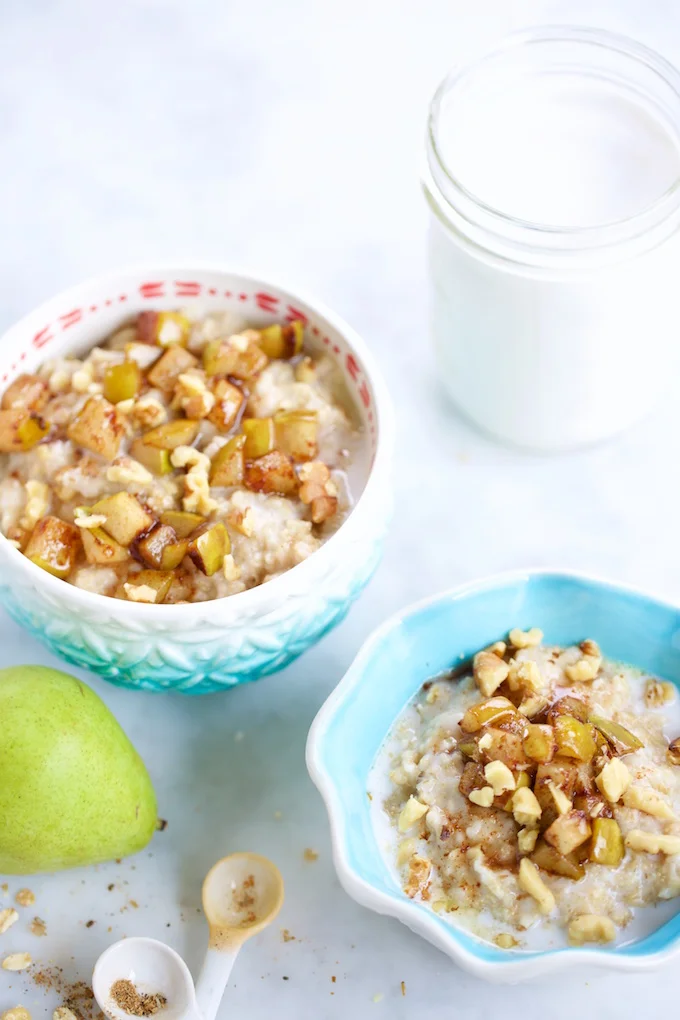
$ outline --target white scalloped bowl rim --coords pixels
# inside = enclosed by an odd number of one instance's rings
[[[343,541],[360,528],[365,514],[369,512],[381,487],[389,488],[395,429],[392,402],[380,370],[366,342],[344,319],[315,297],[278,279],[218,263],[192,261],[188,264],[177,262],[158,262],[135,264],[92,277],[58,293],[25,315],[2,334],[0,344],[4,346],[16,335],[24,333],[39,315],[48,317],[56,307],[77,299],[84,288],[104,287],[127,275],[147,276],[165,274],[181,275],[206,273],[224,275],[251,287],[276,289],[287,294],[290,301],[304,304],[336,331],[360,359],[362,371],[369,383],[374,397],[376,433],[375,455],[362,490],[346,519],[334,534],[306,559],[265,583],[227,597],[192,603],[160,605],[128,602],[85,590],[55,577],[31,562],[0,531],[0,542],[13,568],[24,572],[36,587],[44,587],[46,592],[91,607],[105,607],[119,615],[154,622],[166,622],[192,614],[196,616],[237,616],[263,601],[274,604],[282,602],[286,596],[286,586],[301,590],[326,568],[330,569],[341,553]]]

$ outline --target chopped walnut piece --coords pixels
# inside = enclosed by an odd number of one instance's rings
[[[52,1020],[79,1020],[68,1006],[59,1006],[53,1013]]]
[[[140,428],[146,431],[165,423],[168,417],[167,412],[162,403],[155,396],[148,394],[137,399],[131,415]]]
[[[517,790],[514,794],[511,803],[512,810],[514,818],[518,825],[525,826],[532,826],[537,823],[541,816],[542,812],[540,804],[532,790],[525,787]]]
[[[653,679],[647,681],[645,689],[645,702],[648,708],[657,708],[674,701],[676,696],[676,689],[674,684]]]
[[[508,933],[500,933],[494,937],[493,941],[499,948],[506,949],[514,948],[520,944],[513,936]]]
[[[494,789],[490,786],[486,786],[480,789],[472,789],[468,795],[468,799],[473,803],[481,807],[487,808],[492,806],[494,799]]]
[[[540,645],[543,638],[543,632],[538,628],[532,628],[525,632],[518,628],[513,628],[509,634],[509,641],[516,649],[523,649]]]
[[[556,906],[554,895],[541,879],[537,866],[526,857],[523,857],[520,862],[518,881],[521,889],[527,893],[535,899],[541,912],[545,915],[550,914]]]
[[[491,697],[509,675],[509,665],[492,652],[483,651],[476,654],[473,661],[473,677],[478,688],[484,697]]]
[[[428,806],[411,795],[399,814],[398,827],[400,832],[405,833],[421,818],[428,812]]]
[[[640,851],[655,854],[662,853],[668,855],[680,854],[680,836],[648,832],[634,828],[625,835],[625,845],[635,851]]]
[[[229,582],[233,582],[239,580],[241,576],[241,568],[236,563],[232,554],[230,553],[225,555],[222,568],[225,579]]]
[[[17,1006],[4,1011],[0,1016],[0,1020],[32,1020],[30,1012],[24,1006]]]
[[[410,857],[408,877],[405,887],[406,894],[411,898],[415,898],[419,893],[424,896],[428,885],[431,867],[429,861],[417,855]]]
[[[601,654],[587,655],[573,663],[575,664],[565,666],[565,676],[572,682],[588,682],[595,679],[599,671],[602,661]]]
[[[314,524],[321,524],[336,514],[338,507],[338,500],[334,496],[326,495],[315,497],[311,502],[311,519]]]
[[[675,815],[670,805],[657,794],[651,790],[640,787],[631,786],[623,793],[622,802],[627,807],[636,809],[651,816],[668,821],[675,820]]]
[[[25,907],[32,906],[35,902],[35,896],[31,889],[26,888],[22,888],[15,894],[15,902],[19,905]]]
[[[129,583],[124,583],[123,587],[127,599],[134,602],[145,603],[156,603],[157,595],[157,591],[153,588],[147,585],[137,585]]]
[[[215,405],[215,395],[208,388],[203,378],[197,374],[189,373],[183,373],[178,376],[173,404],[182,409],[188,418],[195,420],[206,418]]]
[[[608,917],[590,914],[584,914],[575,918],[569,923],[568,930],[569,941],[575,945],[581,945],[587,942],[607,943],[614,940],[616,936],[616,928],[613,922]]]
[[[625,764],[618,758],[612,758],[605,765],[595,780],[597,787],[610,803],[618,802],[628,787],[631,781],[631,775]]]
[[[538,666],[536,662],[530,660],[526,661],[518,661],[514,660],[509,664],[508,671],[508,685],[511,691],[519,691],[523,690],[529,695],[538,693],[543,686],[543,680]]]
[[[499,796],[503,793],[515,790],[516,782],[512,772],[505,763],[499,760],[495,760],[488,763],[484,769],[484,774],[488,784],[492,787],[495,796]]]
[[[39,520],[49,512],[51,497],[50,490],[47,484],[33,480],[28,480],[25,485],[27,499],[22,516],[19,521],[19,527],[31,532]]]
[[[107,468],[106,475],[108,481],[125,485],[138,485],[142,486],[147,485],[152,482],[153,478],[152,474],[138,461],[130,457],[125,456],[117,458],[115,462]]]
[[[520,829],[517,835],[519,852],[522,854],[530,854],[535,849],[539,833],[538,829],[525,827]]]
[[[552,797],[555,807],[560,815],[567,814],[572,808],[572,802],[566,795],[554,782],[550,781],[548,784],[548,789]]]

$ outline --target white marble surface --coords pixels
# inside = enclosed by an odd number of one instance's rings
[[[372,915],[347,899],[334,878],[324,810],[303,766],[305,730],[372,626],[414,598],[489,572],[517,566],[558,564],[595,571],[680,598],[680,559],[677,555],[680,438],[674,399],[634,432],[603,448],[553,460],[518,455],[490,444],[457,419],[437,390],[425,323],[424,210],[416,181],[426,100],[448,65],[485,37],[534,21],[586,21],[628,31],[680,62],[680,10],[674,0],[569,3],[445,0],[287,0],[135,0],[114,3],[5,0],[1,10],[0,160],[0,325],[7,325],[41,299],[88,274],[149,256],[214,258],[286,275],[320,294],[366,335],[381,361],[400,413],[397,513],[384,564],[362,600],[342,626],[285,673],[231,694],[198,700],[131,694],[93,681],[149,762],[169,826],[146,855],[121,866],[30,880],[50,934],[40,942],[26,933],[25,920],[2,938],[2,949],[25,950],[84,978],[111,937],[138,932],[166,938],[196,967],[206,938],[198,910],[201,877],[216,857],[239,847],[267,852],[279,861],[289,895],[279,924],[242,955],[221,1016],[341,1018],[515,1017],[566,1020],[589,1013],[623,1019],[666,1012],[677,1003],[669,969],[662,977],[574,975],[566,994],[552,982],[511,990],[490,988],[468,977],[396,922]],[[1,662],[55,662],[3,617],[0,621]],[[41,1018],[55,1002],[28,982],[5,974],[0,979],[0,1011],[21,1000]],[[305,846],[320,852],[316,864],[302,861]],[[288,927],[297,940],[283,943],[280,928]]]

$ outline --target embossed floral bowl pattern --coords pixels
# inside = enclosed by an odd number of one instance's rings
[[[300,317],[306,321],[309,347],[330,353],[340,367],[361,419],[364,441],[349,472],[356,505],[336,534],[308,559],[268,583],[228,598],[189,605],[155,605],[137,604],[87,592],[47,574],[24,557],[7,539],[0,535],[0,599],[11,616],[61,657],[123,686],[153,690],[173,689],[196,694],[219,690],[275,672],[292,661],[341,620],[369,580],[378,563],[391,509],[391,466],[394,429],[389,397],[366,344],[350,327],[323,306],[268,282],[216,266],[156,265],[125,270],[84,283],[52,299],[8,330],[0,342],[0,390],[21,372],[30,372],[50,357],[87,350],[140,310],[195,306],[203,313],[221,309],[234,310],[256,325]]]
[[[542,628],[548,642],[567,645],[589,636],[597,640],[605,655],[680,684],[680,608],[631,589],[570,572],[530,571],[502,575],[457,588],[407,608],[377,629],[363,646],[346,675],[323,706],[311,728],[306,749],[309,772],[325,800],[331,826],[335,867],[346,891],[360,903],[380,913],[393,916],[438,947],[463,968],[490,981],[513,983],[554,972],[592,967],[626,971],[652,969],[680,955],[680,899],[673,916],[659,908],[656,930],[643,929],[627,943],[612,946],[501,949],[470,934],[445,915],[434,913],[425,903],[409,899],[384,855],[373,823],[373,812],[381,807],[370,803],[367,794],[372,765],[395,720],[425,680],[466,659],[514,626]]]

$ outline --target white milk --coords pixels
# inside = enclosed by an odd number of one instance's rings
[[[524,40],[445,83],[433,105],[426,192],[433,214],[430,232],[433,333],[444,382],[461,410],[486,430],[507,441],[534,449],[561,449],[590,443],[615,433],[644,414],[676,372],[680,332],[680,248],[677,231],[679,196],[673,191],[680,176],[680,88],[657,96],[658,84],[636,79],[639,58],[614,47],[614,65],[601,73],[602,48],[575,38],[566,43],[552,32],[524,56]],[[674,72],[660,61],[661,68],[672,78]]]

